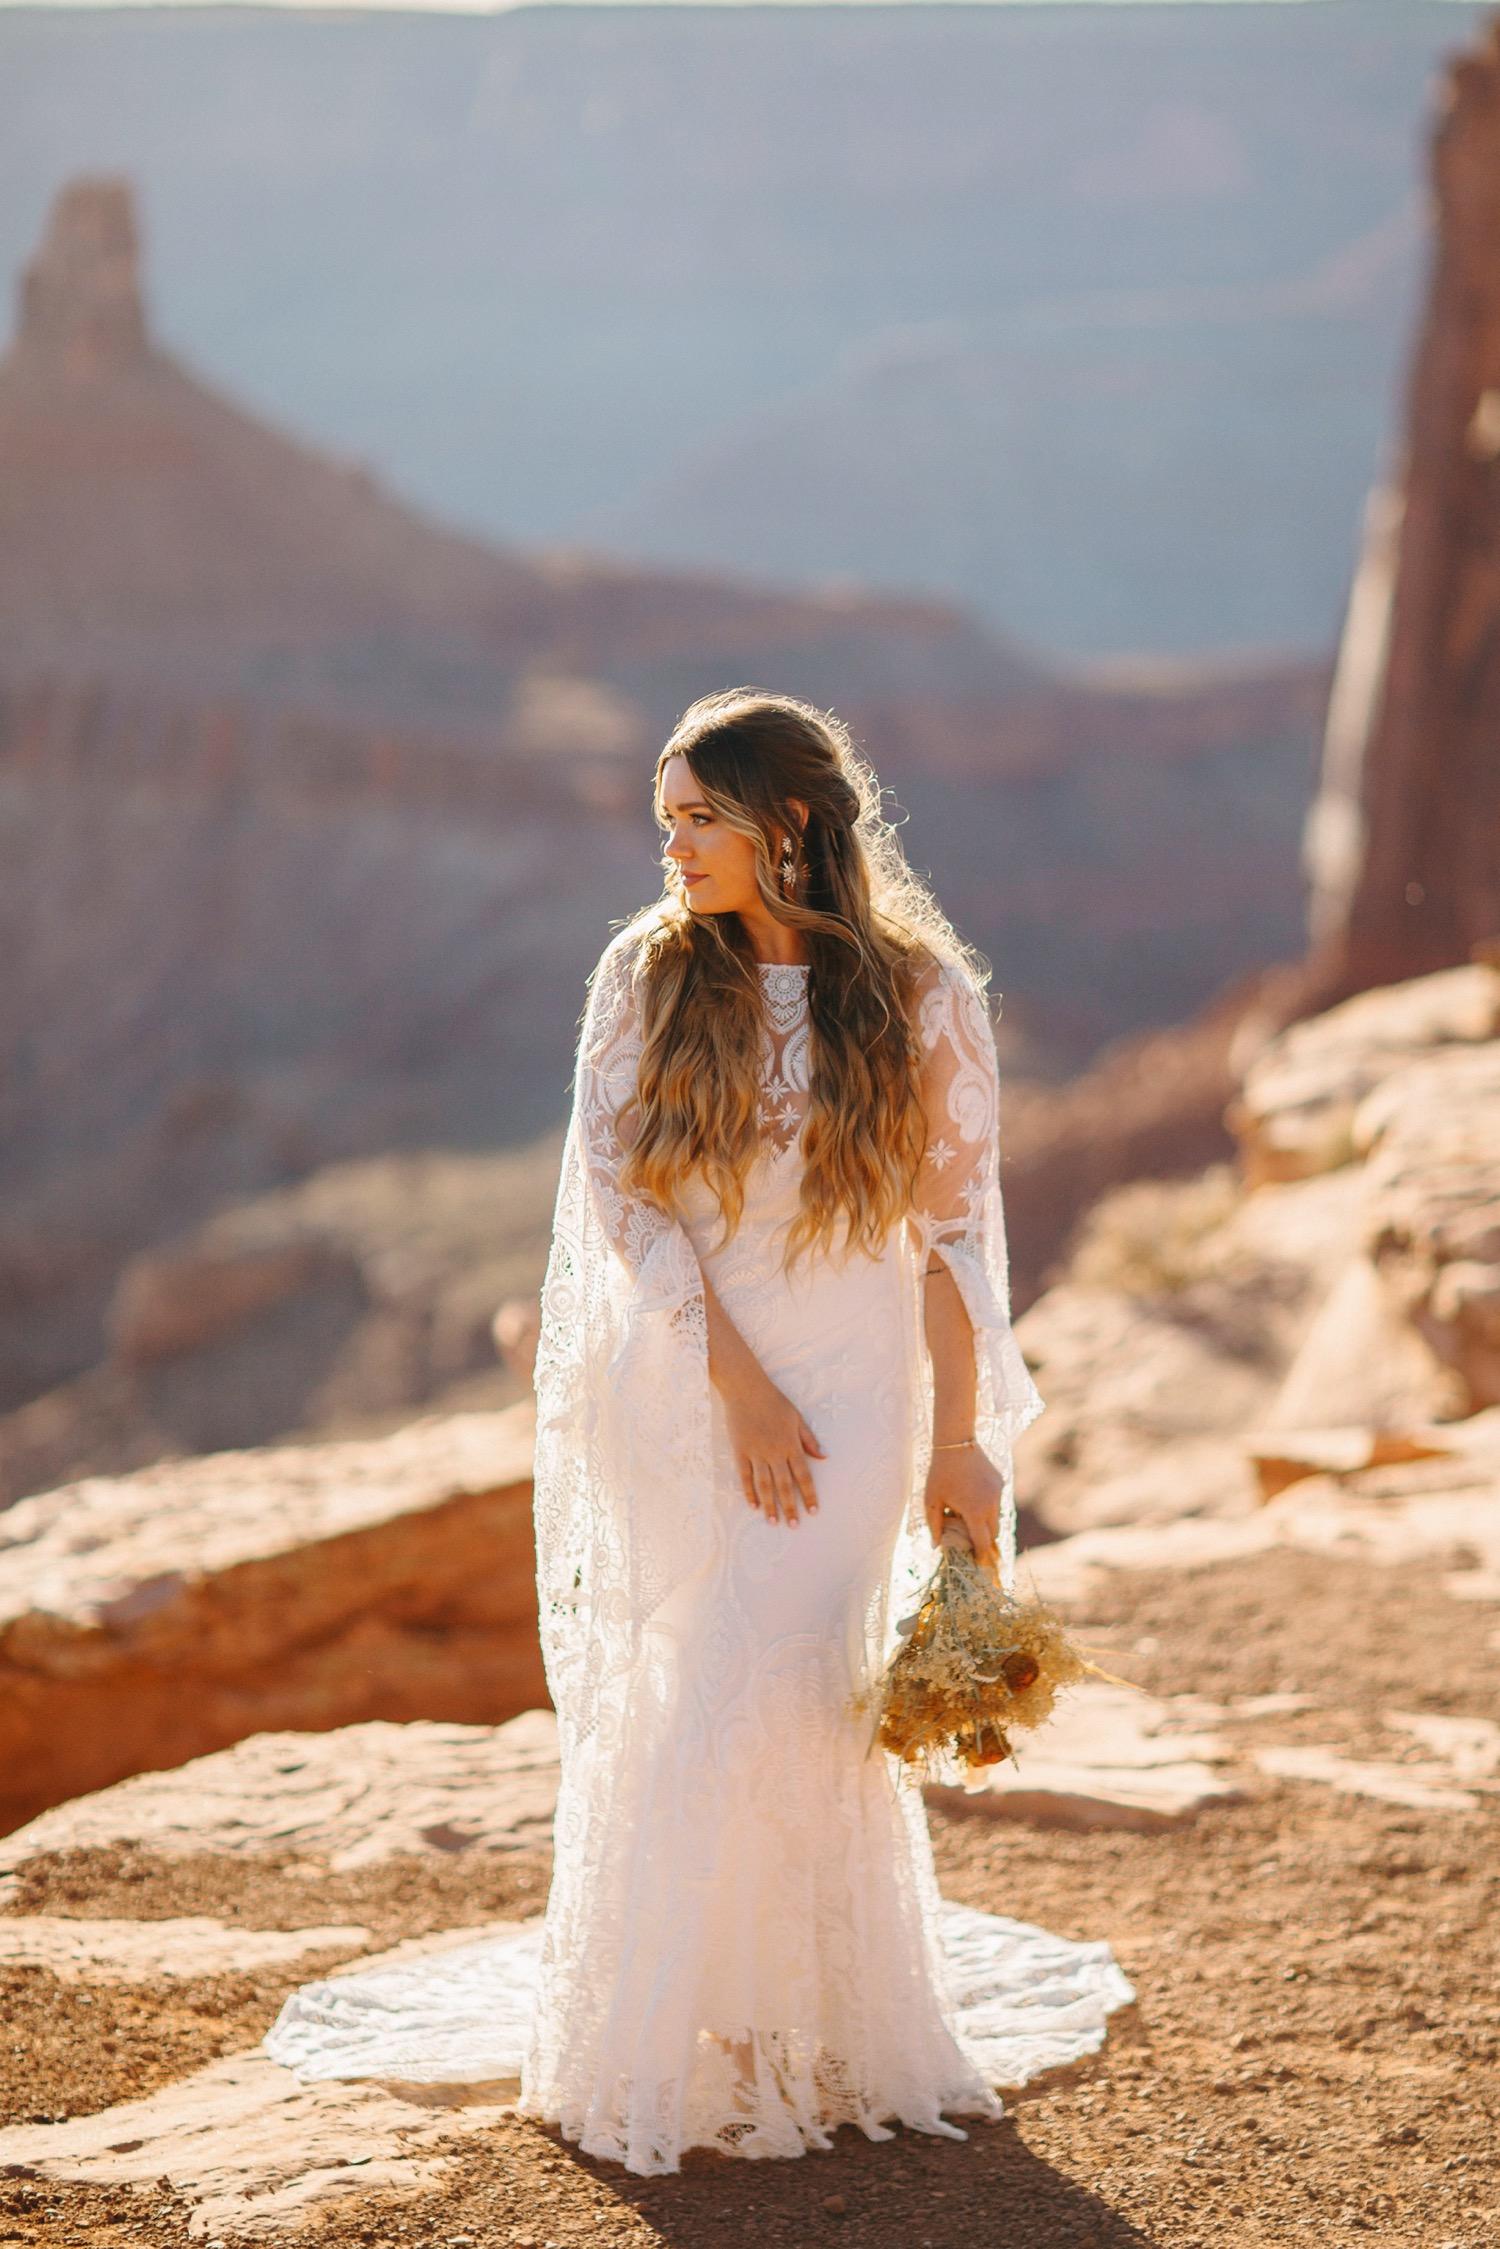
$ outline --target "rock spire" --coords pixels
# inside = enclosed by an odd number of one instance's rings
[[[67,377],[88,380],[110,375],[144,357],[149,344],[140,283],[139,246],[132,191],[128,180],[111,176],[82,176],[67,183],[55,198],[41,244],[22,274],[19,291],[17,353],[22,359],[45,363]]]
[[[1318,1001],[1460,963],[1500,941],[1500,392],[1500,19],[1493,19],[1474,48],[1450,62],[1442,85],[1431,155],[1433,241],[1428,300],[1407,387],[1405,428],[1389,486],[1373,494],[1331,702],[1322,778],[1306,839],[1313,953],[1306,970]]]

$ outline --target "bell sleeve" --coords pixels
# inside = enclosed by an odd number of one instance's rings
[[[535,1377],[536,1423],[533,1502],[540,1638],[564,1758],[584,1740],[598,1747],[625,1722],[630,1681],[646,1625],[663,1600],[709,1553],[714,1535],[707,1321],[703,1277],[692,1242],[677,1217],[620,1185],[643,1037],[633,975],[637,942],[629,929],[611,940],[590,979],[580,1032],[541,1309]]]
[[[948,1265],[973,1328],[976,1372],[975,1437],[1004,1480],[997,1543],[1002,1586],[1013,1590],[1016,1541],[1014,1444],[1045,1406],[1012,1330],[1009,1306],[1009,1264],[1000,1174],[999,1075],[993,1033],[981,989],[960,963],[939,959],[919,986],[917,1020],[922,1058],[922,1093],[929,1134],[910,1213],[922,1274],[935,1257]]]
[[[703,1279],[696,1253],[679,1220],[641,1197],[621,1190],[620,1173],[629,1145],[621,1121],[634,1103],[643,1041],[632,981],[632,950],[617,941],[606,950],[592,978],[582,1026],[577,1087],[577,1110],[581,1155],[591,1195],[610,1248],[630,1280],[619,1349],[623,1358],[648,1320],[660,1320],[683,1338],[706,1336]],[[622,1364],[616,1360],[609,1371],[618,1377]]]

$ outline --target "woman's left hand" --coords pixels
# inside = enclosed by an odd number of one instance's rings
[[[978,1446],[935,1451],[926,1484],[924,1503],[925,1518],[935,1545],[940,1541],[948,1512],[965,1524],[978,1564],[998,1576],[999,1560],[997,1537],[1003,1481],[999,1472]]]

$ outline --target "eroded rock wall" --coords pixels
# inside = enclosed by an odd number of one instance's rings
[[[1441,84],[1431,151],[1432,248],[1427,306],[1412,364],[1395,474],[1369,503],[1363,555],[1349,609],[1328,725],[1322,783],[1307,835],[1313,953],[1301,981],[1320,1002],[1462,962],[1500,939],[1500,255],[1500,22],[1496,18],[1473,50],[1453,60]]]

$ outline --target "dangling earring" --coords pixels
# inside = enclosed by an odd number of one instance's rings
[[[783,891],[787,897],[792,897],[795,891],[796,867],[794,849],[789,836],[784,842],[780,865],[780,875]]]

